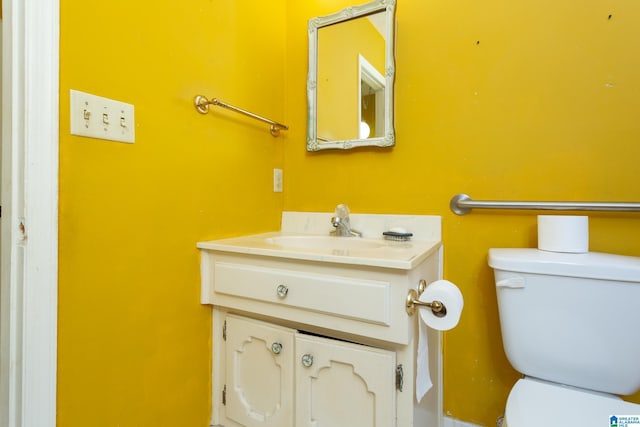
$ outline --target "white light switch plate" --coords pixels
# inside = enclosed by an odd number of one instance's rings
[[[70,120],[71,134],[75,135],[122,142],[133,143],[135,139],[134,105],[74,90],[70,90]]]

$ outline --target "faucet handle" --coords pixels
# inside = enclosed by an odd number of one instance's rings
[[[350,213],[349,208],[347,205],[343,204],[338,204],[336,207],[335,212],[335,216],[342,219],[347,218],[348,218]]]

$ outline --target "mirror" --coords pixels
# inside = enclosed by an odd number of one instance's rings
[[[307,85],[308,117],[307,151],[314,151],[329,149],[347,149],[365,146],[389,147],[395,145],[395,137],[393,121],[393,87],[395,72],[394,45],[394,24],[395,0],[377,0],[363,5],[349,7],[335,14],[309,19],[309,69]]]

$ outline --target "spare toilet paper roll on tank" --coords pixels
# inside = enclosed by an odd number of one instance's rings
[[[427,327],[437,330],[442,331],[450,330],[457,325],[461,315],[464,303],[462,294],[458,287],[450,281],[444,280],[438,280],[428,285],[425,290],[419,298],[419,301],[424,302],[440,301],[446,308],[446,315],[442,317],[436,316],[429,307],[420,307],[418,323],[419,327],[416,381],[416,398],[419,403],[427,392],[432,386],[429,369],[428,346]]]
[[[589,249],[589,239],[588,216],[542,215],[537,216],[538,226],[538,249],[547,251],[569,253],[586,253]]]

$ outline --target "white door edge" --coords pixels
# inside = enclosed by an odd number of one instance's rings
[[[3,0],[3,57],[2,100],[3,104],[2,137],[2,229],[0,305],[0,425],[4,427],[53,427],[56,423],[57,312],[58,218],[58,156],[59,24],[59,0]]]

